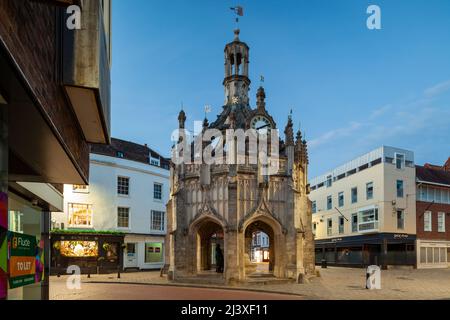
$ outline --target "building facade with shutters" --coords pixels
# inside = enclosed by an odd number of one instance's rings
[[[165,204],[168,200],[169,190],[169,161],[145,145],[141,145],[113,138],[110,146],[98,145],[92,145],[90,157],[90,173],[89,185],[64,185],[64,213],[53,213],[52,227],[62,234],[71,231],[75,232],[80,231],[80,237],[89,234],[95,234],[100,240],[103,234],[113,234],[118,233],[124,235],[124,243],[109,254],[116,257],[118,264],[125,269],[131,268],[142,269],[159,269],[164,266],[164,252],[165,248],[166,222]],[[99,252],[107,249],[99,247]]]
[[[397,148],[387,147],[381,147],[351,161],[321,176],[311,180],[311,192],[309,196],[312,202],[313,224],[316,247],[316,263],[321,263],[324,259],[328,264],[346,266],[364,266],[376,264],[386,267],[392,265],[415,265],[416,216],[415,205],[415,169],[413,152]]]
[[[416,167],[417,187],[417,268],[448,268],[450,265],[450,157],[443,166],[439,166],[427,164]]]

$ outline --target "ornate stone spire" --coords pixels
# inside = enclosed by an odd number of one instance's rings
[[[185,129],[186,115],[183,109],[182,109],[179,114],[178,118],[179,124],[179,129]]]
[[[257,109],[260,111],[264,111],[265,109],[266,104],[265,101],[266,96],[264,88],[262,86],[258,89],[257,94]]]
[[[285,134],[286,146],[294,146],[294,133],[293,128],[292,115],[289,115],[287,124],[284,132]]]
[[[302,147],[303,141],[302,134],[300,130],[298,130],[296,137],[296,142],[295,144],[296,148],[296,152],[300,152]]]
[[[203,122],[203,132],[205,132],[209,127],[209,122],[207,118],[205,117],[204,121]]]
[[[303,140],[302,145],[302,157],[301,159],[303,164],[308,165],[309,163],[308,147],[307,142],[306,140]]]

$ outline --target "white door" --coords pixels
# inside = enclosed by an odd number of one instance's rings
[[[126,249],[124,253],[125,257],[124,258],[124,268],[136,268],[138,267],[137,250],[137,244],[135,243],[127,243],[126,245]]]

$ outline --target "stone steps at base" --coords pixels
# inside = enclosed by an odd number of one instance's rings
[[[178,278],[173,282],[178,283],[193,284],[212,285],[223,285],[225,284],[225,280],[221,278],[216,278],[209,276],[205,277],[190,277]]]
[[[283,279],[272,277],[263,277],[259,278],[250,278],[244,282],[247,284],[252,285],[281,285],[286,284],[293,283],[296,281],[293,279]]]
[[[255,273],[250,275],[249,274],[248,278],[253,279],[260,279],[262,278],[267,279],[276,279],[274,275],[273,274],[259,273],[261,274],[257,273]]]

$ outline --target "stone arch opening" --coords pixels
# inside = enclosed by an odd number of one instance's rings
[[[248,225],[245,230],[245,272],[246,276],[259,275],[275,275],[275,269],[277,261],[276,242],[276,235],[274,230],[268,223],[261,220],[256,220]],[[259,251],[262,256],[261,259],[255,259],[255,253]]]
[[[198,224],[196,230],[196,254],[197,274],[211,273],[224,274],[225,258],[225,253],[224,229],[219,223],[211,219],[205,219]],[[222,257],[221,261],[217,253],[218,250],[220,250]]]

